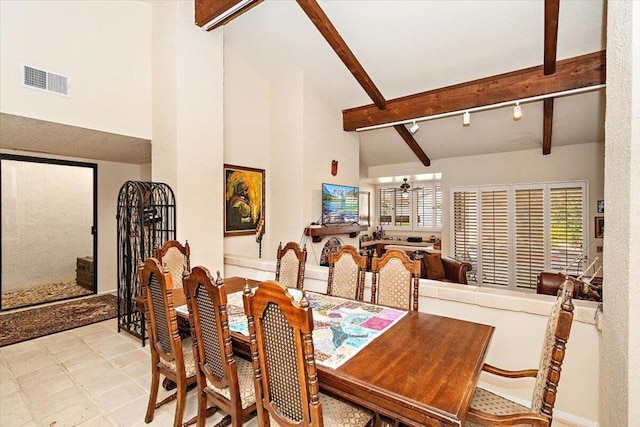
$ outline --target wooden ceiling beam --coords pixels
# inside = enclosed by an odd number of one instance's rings
[[[380,110],[385,110],[387,101],[364,69],[317,2],[316,0],[297,0],[297,2],[348,69],[374,103],[375,107]],[[430,159],[422,149],[412,135],[404,125],[394,127],[412,151],[425,166],[430,166]]]
[[[554,74],[556,70],[557,40],[559,16],[559,10],[560,0],[545,0],[545,23],[544,46],[544,62],[543,66],[545,75],[549,75]],[[543,108],[543,155],[549,155],[551,150],[553,123],[553,116],[554,98],[544,99]]]
[[[604,50],[556,62],[556,74],[545,76],[543,72],[543,65],[481,79],[407,96],[387,101],[387,108],[381,111],[374,105],[367,105],[343,110],[343,130],[353,131],[359,128],[401,121],[498,103],[596,85],[605,83],[606,72],[605,54]]]
[[[195,0],[195,24],[200,27],[205,27],[207,31],[211,31],[227,23],[259,4],[262,0]],[[208,25],[218,18],[220,20],[209,26]]]
[[[422,163],[426,166],[430,166],[430,159],[418,144],[415,140],[410,132],[405,125],[395,125],[394,127],[410,148]]]
[[[348,46],[319,5],[315,0],[296,0],[299,5],[323,36],[371,99],[378,109],[384,110],[386,107],[386,100],[371,79]]]

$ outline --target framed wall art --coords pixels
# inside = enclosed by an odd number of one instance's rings
[[[255,234],[259,223],[264,223],[265,213],[265,171],[260,169],[224,164],[224,181],[224,235],[227,236]]]
[[[597,212],[600,213],[604,213],[604,200],[597,200]]]
[[[604,217],[595,217],[595,232],[594,237],[597,238],[603,238],[604,236]]]

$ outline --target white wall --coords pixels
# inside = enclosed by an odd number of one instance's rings
[[[231,50],[225,49],[225,163],[259,168],[266,170],[266,233],[263,239],[263,258],[274,258],[278,242],[304,241],[302,234],[305,226],[321,217],[321,187],[323,182],[358,186],[358,143],[356,134],[342,132],[342,119],[340,110],[329,103],[318,90],[299,73],[293,73],[276,81],[269,81]],[[254,235],[225,237],[225,253],[258,254],[258,247]],[[320,243],[306,242],[309,263],[318,264],[325,239]],[[344,243],[357,246],[357,239],[352,239],[347,235],[338,235]],[[331,160],[339,160],[338,176],[331,175]]]
[[[0,92],[2,112],[102,131],[149,139],[151,135],[151,113],[150,56],[151,36],[150,5],[143,1],[0,1]],[[51,94],[21,86],[21,63],[69,77],[71,86],[70,97]]]
[[[599,366],[602,373],[601,396],[608,396],[600,402],[603,426],[639,426],[640,422],[640,297],[638,282],[638,262],[640,258],[640,1],[608,1],[607,32],[607,104],[605,124],[606,140],[606,171],[605,194],[607,218],[607,225],[604,273],[610,285],[604,296],[602,355]]]
[[[264,169],[266,184],[266,233],[263,237],[263,255],[274,257],[277,243],[272,237],[274,233],[272,226],[276,213],[271,195],[274,191],[272,175],[278,173],[270,167],[270,82],[249,66],[244,59],[235,54],[231,49],[225,47],[224,54],[224,162],[233,165]],[[258,257],[259,247],[254,235],[224,237],[224,252],[243,254]]]
[[[76,261],[78,257],[93,256],[93,237],[91,233],[93,222],[93,168],[39,163],[2,159],[2,292],[35,287],[39,285],[72,282],[76,277]]]
[[[98,274],[97,278],[98,284],[97,293],[115,292],[117,288],[117,222],[116,218],[118,195],[121,186],[128,180],[139,180],[148,181],[150,177],[145,171],[149,167],[137,165],[109,162],[97,161],[98,169],[98,256],[97,261]],[[57,156],[47,156],[51,158],[73,161],[87,162],[87,159],[72,158]],[[4,153],[33,156],[33,153],[0,150]],[[31,259],[29,255],[21,250],[21,255],[26,258]]]
[[[591,245],[589,257],[593,260],[597,256],[602,260],[602,254],[596,254],[596,246],[603,243],[602,239],[593,239],[593,222],[595,216],[604,216],[597,213],[596,201],[604,199],[604,143],[593,142],[552,148],[552,154],[543,156],[540,149],[432,160],[431,165],[427,171],[420,162],[370,167],[368,173],[369,178],[442,172],[443,190],[443,212],[442,249],[445,254],[451,253],[450,230],[450,188],[456,186],[546,182],[557,181],[588,180],[589,185],[589,210],[585,229],[587,233],[587,244]]]

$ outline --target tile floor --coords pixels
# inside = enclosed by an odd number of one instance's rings
[[[150,384],[149,350],[140,346],[140,341],[126,332],[117,333],[117,321],[114,319],[0,348],[0,427],[62,427],[71,426],[94,427],[108,427],[119,426],[128,427],[145,426],[144,420]],[[157,410],[153,421],[149,426],[172,426],[176,402],[171,402]],[[188,395],[184,421],[188,420],[197,413],[196,393],[192,390]],[[208,425],[215,425],[225,415],[220,411],[206,420]],[[252,427],[258,426],[254,418],[244,425]],[[564,427],[570,425],[554,421],[553,427]],[[168,392],[160,387],[159,397],[167,396]]]
[[[150,385],[149,347],[141,347],[139,340],[125,332],[117,333],[116,319],[102,322],[44,337],[0,348],[0,426],[5,427],[41,426],[46,427],[81,426],[85,427],[120,426],[145,426],[144,420]],[[171,402],[158,409],[150,426],[172,426],[176,402]],[[196,393],[192,390],[189,394],[184,420],[188,420],[197,413]],[[207,425],[213,425],[221,420],[223,413],[219,412],[207,420]],[[160,396],[165,397],[169,393],[160,387]],[[256,426],[255,417],[245,425]]]

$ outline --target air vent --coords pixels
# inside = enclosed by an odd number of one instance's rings
[[[68,77],[57,74],[44,70],[25,65],[22,66],[22,85],[33,88],[52,93],[69,96],[69,81]]]

